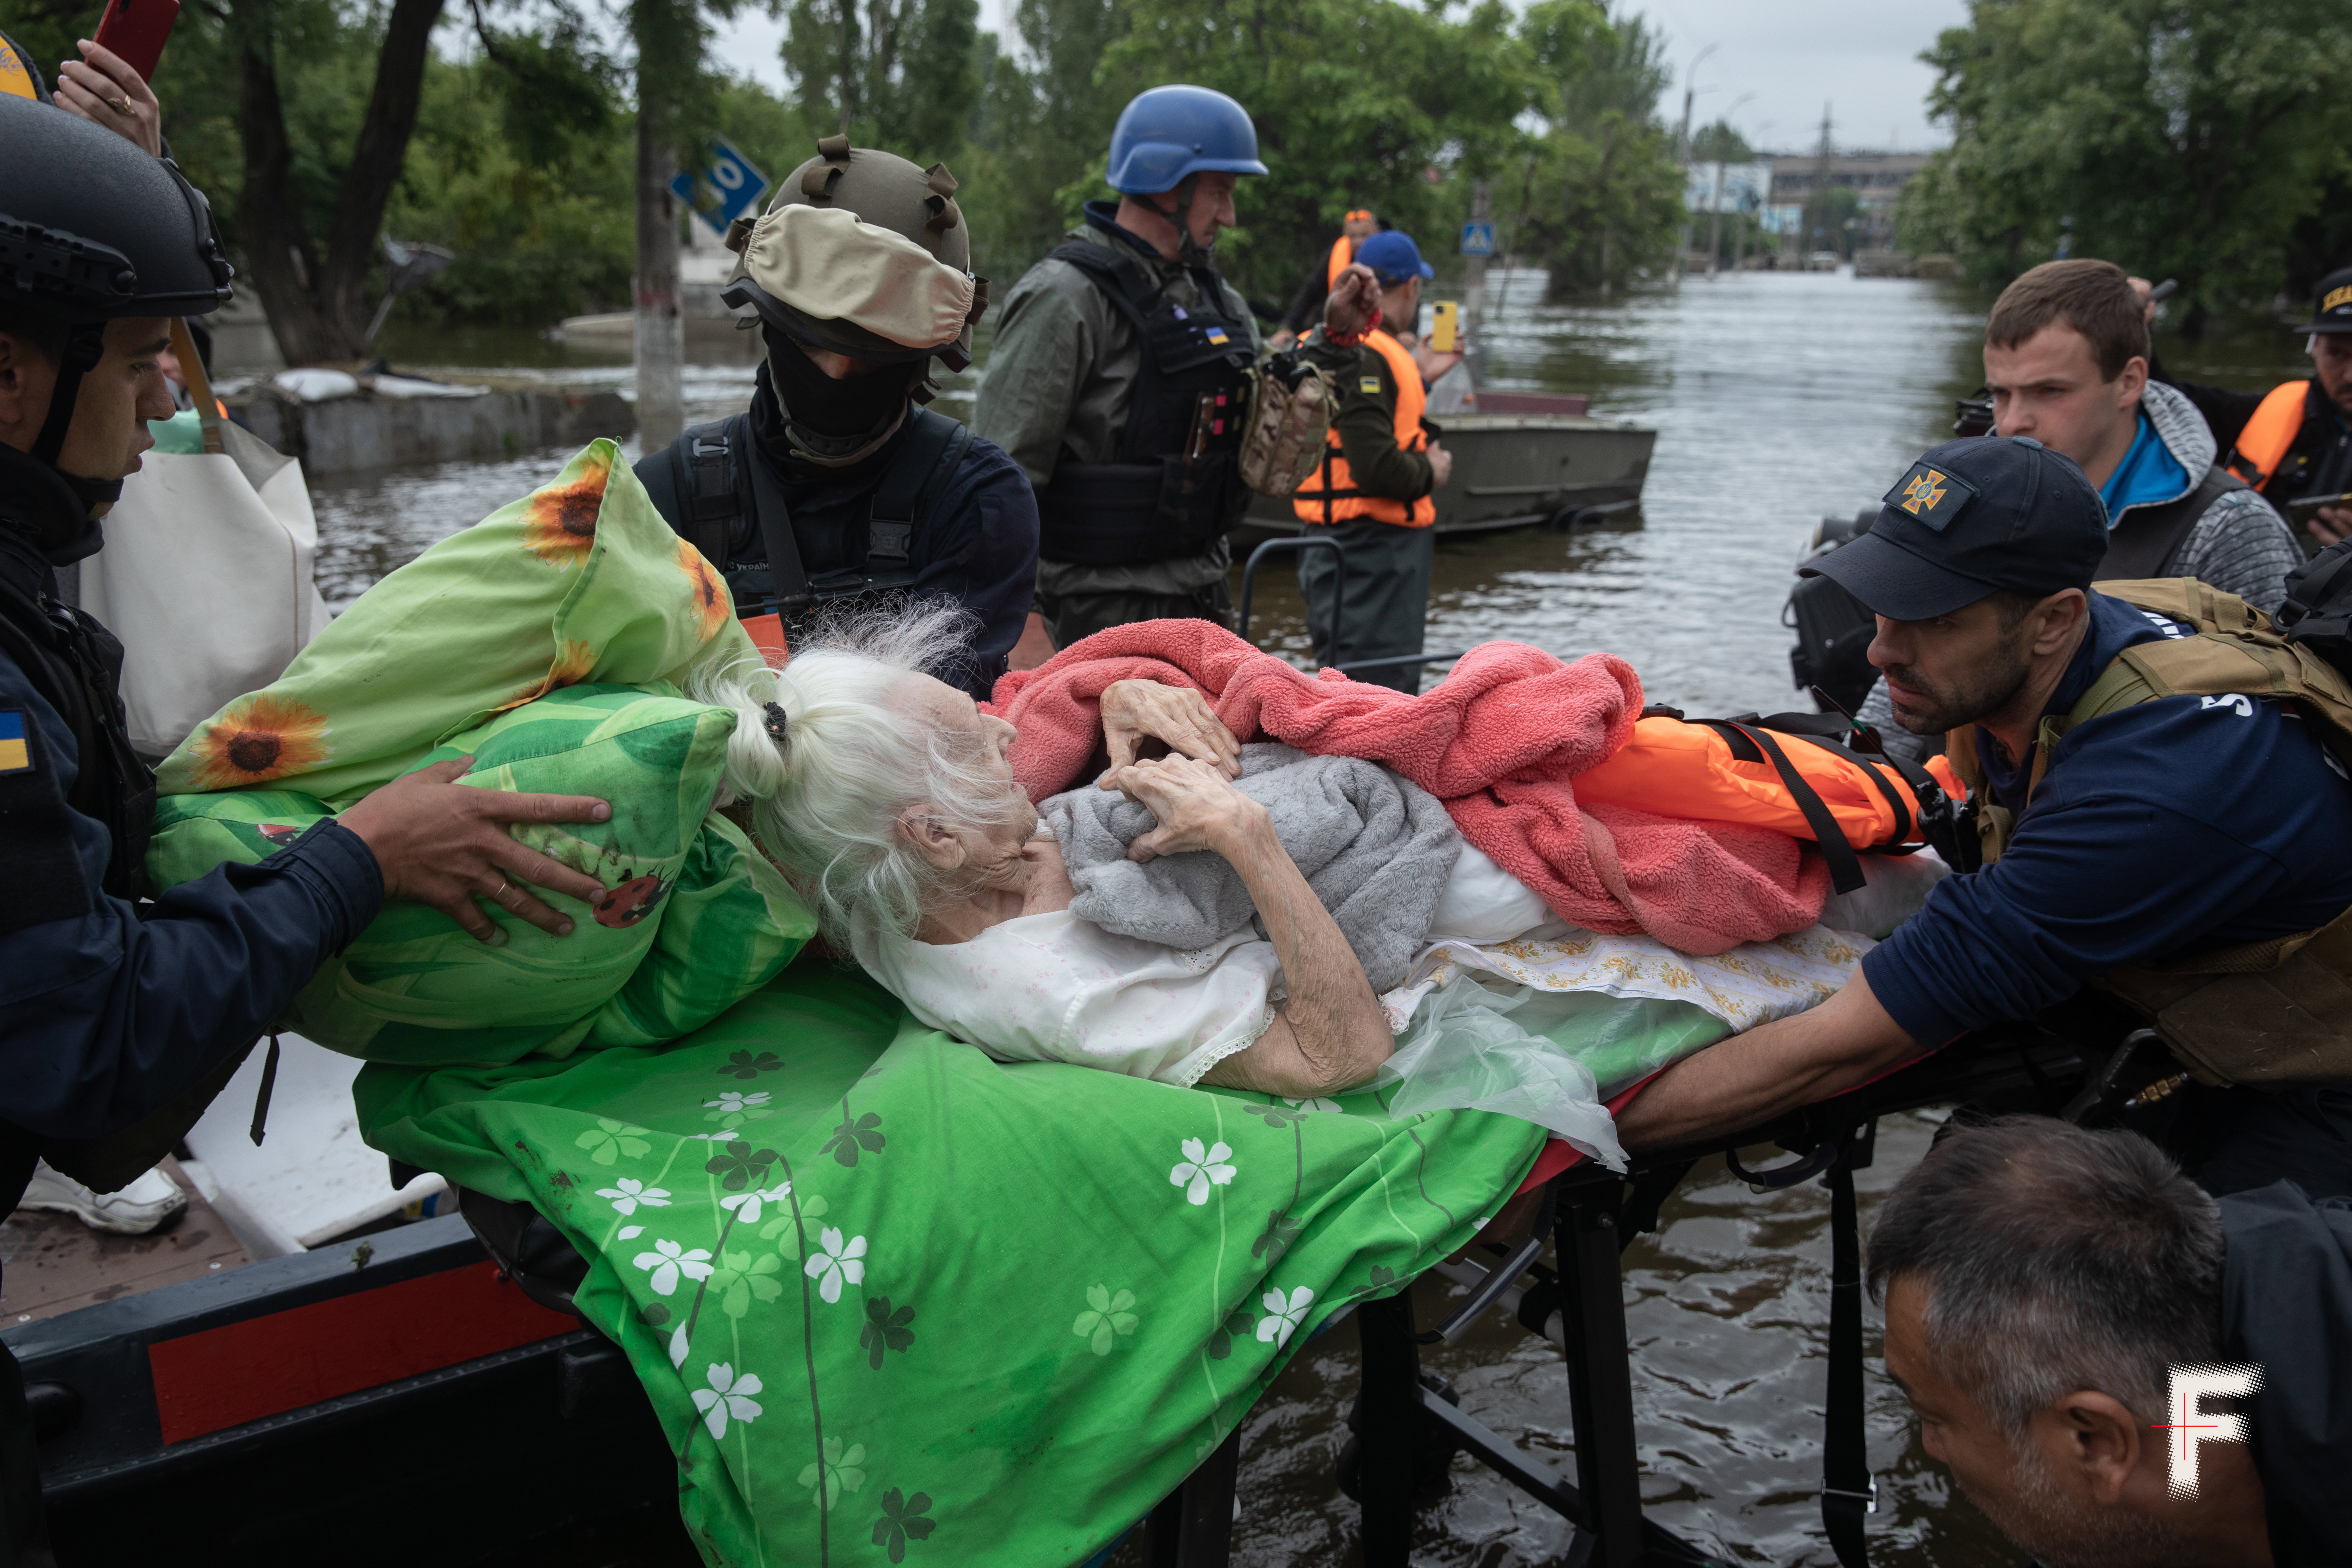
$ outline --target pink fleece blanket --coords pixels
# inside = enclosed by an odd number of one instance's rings
[[[1572,780],[1626,743],[1643,702],[1633,668],[1613,655],[1591,654],[1570,665],[1524,644],[1490,643],[1470,652],[1436,689],[1417,697],[1350,680],[1330,669],[1310,676],[1204,620],[1164,620],[1114,627],[1079,641],[1037,668],[1000,677],[991,707],[1020,730],[1011,757],[1018,780],[1037,801],[1073,784],[1099,744],[1098,694],[1114,680],[1137,678],[1201,689],[1236,737],[1282,741],[1310,753],[1349,755],[1384,763],[1443,800],[1465,838],[1536,891],[1566,921],[1604,933],[1645,932],[1685,952],[1707,955],[1813,925],[1830,891],[1827,866],[1796,839],[1762,829],[1678,820],[1615,805],[1580,806]]]

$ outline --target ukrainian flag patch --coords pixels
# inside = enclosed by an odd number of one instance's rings
[[[1223,346],[1229,342],[1229,336],[1222,327],[1212,327],[1206,329],[1205,336],[1208,342],[1213,345]]]
[[[26,716],[21,710],[0,710],[0,774],[28,771],[32,765],[26,727]]]
[[[1366,395],[1378,395],[1383,391],[1381,377],[1369,375],[1360,378],[1360,393]]]

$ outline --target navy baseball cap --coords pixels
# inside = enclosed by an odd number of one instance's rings
[[[2109,543],[2107,514],[2100,496],[2072,460],[2030,438],[1987,437],[1948,441],[1924,454],[1885,496],[1879,515],[1867,533],[1799,569],[1801,575],[1828,577],[1851,592],[1874,613],[1896,620],[1930,620],[2003,590],[2042,597],[2069,587],[2088,588]]]
[[[1371,268],[1384,286],[1395,287],[1414,277],[1425,279],[1433,278],[1433,268],[1423,260],[1414,242],[1403,232],[1391,229],[1367,237],[1356,250],[1354,260]]]

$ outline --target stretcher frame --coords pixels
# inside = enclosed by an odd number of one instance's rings
[[[1727,1568],[1727,1564],[1645,1517],[1620,1257],[1636,1236],[1655,1230],[1664,1201],[1700,1160],[1720,1155],[1759,1192],[1821,1179],[1832,1194],[1832,1300],[1822,1498],[1825,1526],[1843,1568],[1866,1568],[1862,1520],[1877,1506],[1864,1448],[1862,1288],[1851,1174],[1871,1163],[1877,1117],[1942,1104],[1994,1111],[2077,1115],[2146,1034],[2134,1034],[2110,1055],[2032,1024],[1973,1035],[1876,1082],[1730,1135],[1635,1156],[1624,1176],[1584,1162],[1547,1182],[1535,1233],[1518,1247],[1488,1246],[1493,1263],[1447,1262],[1430,1271],[1471,1289],[1437,1329],[1418,1330],[1410,1290],[1355,1307],[1361,1375],[1341,1478],[1352,1468],[1365,1568],[1406,1568],[1421,1483],[1464,1451],[1572,1525],[1564,1568]],[[1558,1472],[1454,1405],[1450,1388],[1420,1368],[1421,1346],[1452,1340],[1497,1308],[1563,1352],[1576,1450],[1573,1475]],[[1223,1568],[1228,1563],[1238,1450],[1237,1434],[1146,1521],[1148,1568]],[[1739,1163],[1738,1150],[1776,1143],[1796,1156],[1785,1164],[1752,1172]],[[1538,1260],[1549,1240],[1555,1265]]]

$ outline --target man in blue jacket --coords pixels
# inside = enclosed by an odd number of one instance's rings
[[[1738,1129],[1855,1086],[1975,1028],[2033,1016],[2102,974],[2318,930],[2352,909],[2352,784],[2305,721],[2278,701],[2254,695],[2178,696],[2143,702],[2081,723],[2037,759],[2044,719],[2064,719],[2123,648],[2187,635],[2184,626],[2089,589],[2109,539],[2102,501],[2073,461],[2027,438],[1987,437],[1949,442],[1927,453],[1890,491],[1872,531],[1817,566],[1878,613],[1871,661],[1884,672],[1897,721],[1916,734],[1972,731],[1989,801],[2016,815],[2005,852],[1986,868],[1939,882],[1920,912],[1869,953],[1849,984],[1820,1008],[1751,1031],[1671,1068],[1618,1118],[1627,1145],[1660,1145]],[[2316,1086],[2273,1093],[2189,1084],[2171,1139],[2193,1176],[2219,1194],[2294,1176],[2315,1196],[2352,1193],[2352,1089]]]
[[[172,317],[210,312],[228,298],[230,272],[205,201],[173,167],[100,128],[37,100],[0,98],[0,861],[9,883],[0,908],[0,1214],[13,1208],[43,1153],[70,1172],[82,1161],[121,1163],[123,1135],[136,1126],[134,1172],[166,1152],[268,1023],[391,897],[434,904],[486,942],[498,934],[479,899],[562,935],[572,921],[525,889],[528,883],[585,901],[602,895],[599,884],[524,847],[507,833],[508,823],[603,820],[610,807],[587,798],[511,795],[455,784],[463,763],[446,764],[390,784],[257,866],[228,865],[148,900],[142,866],[155,782],[131,750],[115,683],[122,649],[100,624],[58,601],[53,568],[86,558],[103,545],[100,520],[152,442],[145,421],[169,416],[173,399],[159,364]],[[16,1362],[0,1349],[0,1566],[47,1561],[31,1430]]]

